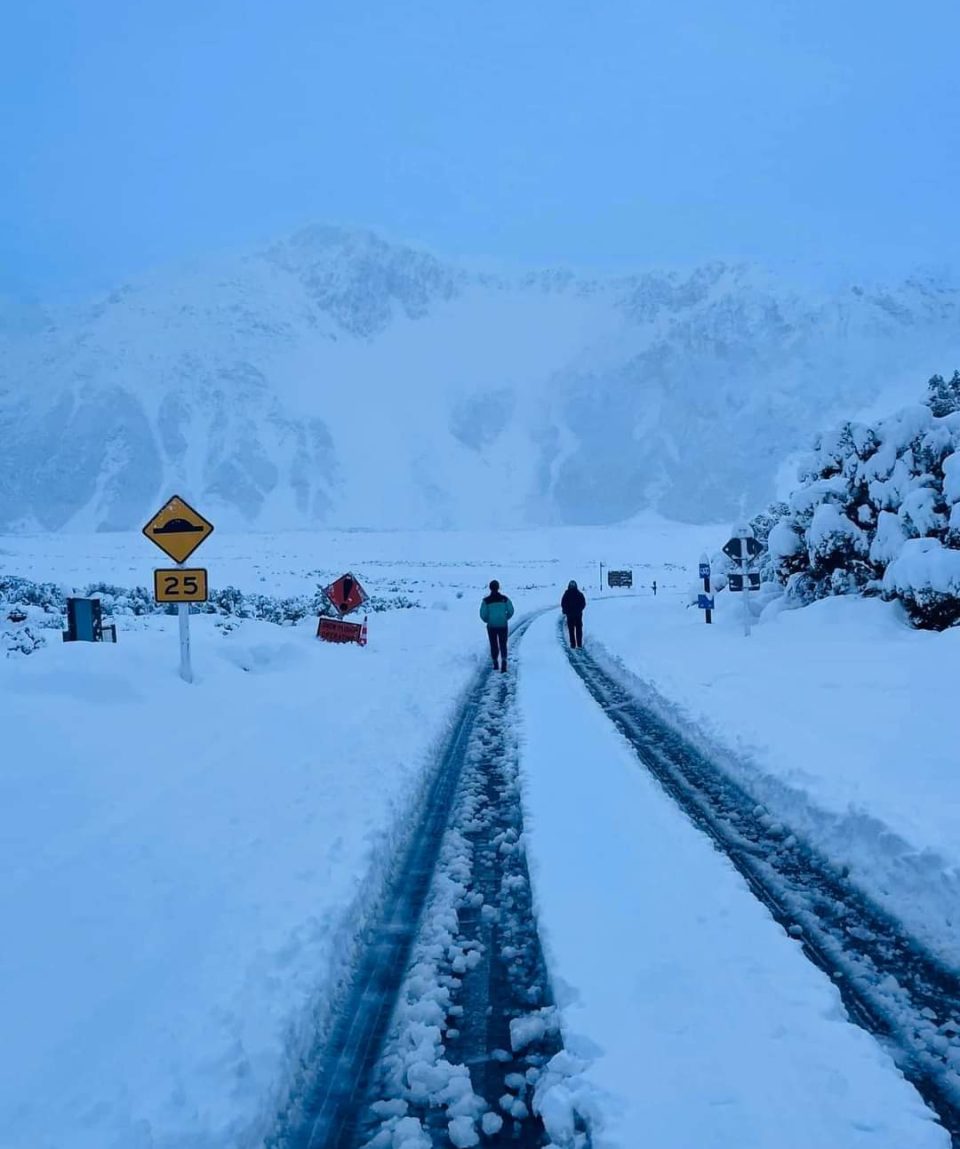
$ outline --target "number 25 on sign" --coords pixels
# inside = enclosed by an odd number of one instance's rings
[[[202,568],[178,568],[176,569],[158,569],[154,571],[155,596],[156,602],[171,603],[207,602],[208,598],[208,587],[207,570]]]

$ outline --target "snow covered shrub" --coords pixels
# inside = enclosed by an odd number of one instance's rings
[[[945,548],[939,540],[932,538],[907,539],[898,555],[888,566],[883,579],[884,590],[888,597],[896,597],[901,601],[915,625],[928,629],[941,630],[960,623],[960,550]]]
[[[0,648],[7,657],[16,654],[29,655],[45,644],[45,638],[41,635],[35,634],[29,626],[19,626],[9,629],[0,629]]]
[[[789,601],[798,606],[835,594],[879,594],[902,602],[915,626],[938,629],[960,623],[960,371],[948,381],[937,375],[929,381],[926,403],[907,407],[871,425],[849,421],[819,437],[799,476],[800,484],[786,503],[773,506],[753,521],[755,532],[768,543],[761,561],[761,576],[779,581]]]
[[[194,611],[221,616],[224,620],[255,619],[285,626],[295,625],[304,618],[338,614],[320,589],[309,595],[282,597],[244,592],[235,587],[228,586],[218,589],[211,589],[208,602],[195,604]],[[53,583],[37,583],[21,577],[0,575],[0,621],[12,611],[21,612],[34,628],[63,629],[68,594],[75,593]],[[150,588],[139,586],[128,588],[102,582],[89,585],[80,592],[84,597],[99,597],[107,617],[176,614],[176,604],[157,604]],[[414,608],[420,605],[402,593],[371,596],[364,609],[369,613]],[[7,631],[5,627],[2,631],[2,649],[9,652],[28,653],[44,643],[42,638],[24,637],[24,630]]]
[[[95,597],[100,598],[105,613],[116,615],[131,615],[138,616],[159,613],[163,609],[154,600],[152,591],[142,586],[127,588],[101,582],[88,585],[84,592],[84,597]]]
[[[941,375],[935,375],[928,381],[928,393],[926,402],[936,417],[942,417],[960,411],[960,371],[955,370],[951,380],[945,381]]]
[[[61,614],[65,608],[66,596],[62,588],[52,583],[36,583],[28,579],[10,575],[0,577],[0,601],[5,607],[14,606],[36,607],[48,614]]]
[[[807,573],[812,583],[815,597],[857,592],[867,588],[875,572],[868,561],[869,545],[866,532],[850,518],[846,508],[833,502],[823,502],[816,507],[806,533]]]

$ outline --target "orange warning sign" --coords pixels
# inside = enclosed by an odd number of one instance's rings
[[[354,611],[363,605],[368,599],[368,595],[360,583],[351,572],[343,575],[323,591],[327,597],[342,617]]]

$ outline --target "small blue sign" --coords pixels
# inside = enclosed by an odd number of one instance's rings
[[[711,610],[715,609],[714,603],[715,601],[713,596],[702,594],[698,594],[698,608],[704,610]]]
[[[699,578],[704,579],[709,578],[711,574],[711,569],[709,563],[699,563]]]

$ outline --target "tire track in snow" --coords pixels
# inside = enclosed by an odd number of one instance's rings
[[[772,816],[739,785],[583,650],[571,651],[557,631],[569,661],[591,694],[665,791],[730,860],[788,934],[800,943],[808,958],[832,977],[852,1018],[882,1041],[900,1068],[948,1130],[956,1149],[960,1149],[960,973],[943,965],[824,858]]]
[[[412,1148],[484,1143],[530,1149],[549,1143],[541,1122],[533,1113],[537,1087],[544,1093],[568,1073],[560,1047],[532,906],[524,849],[516,751],[511,730],[516,672],[501,675],[488,669],[478,675],[438,761],[419,823],[389,881],[379,916],[365,929],[366,944],[329,1039],[315,1050],[302,1087],[268,1144],[273,1149],[357,1149],[364,1145]],[[575,1114],[561,1114],[561,1121],[576,1123],[577,1132],[566,1144],[586,1149],[588,1138]],[[538,612],[522,620],[512,631],[513,649],[516,645]]]

